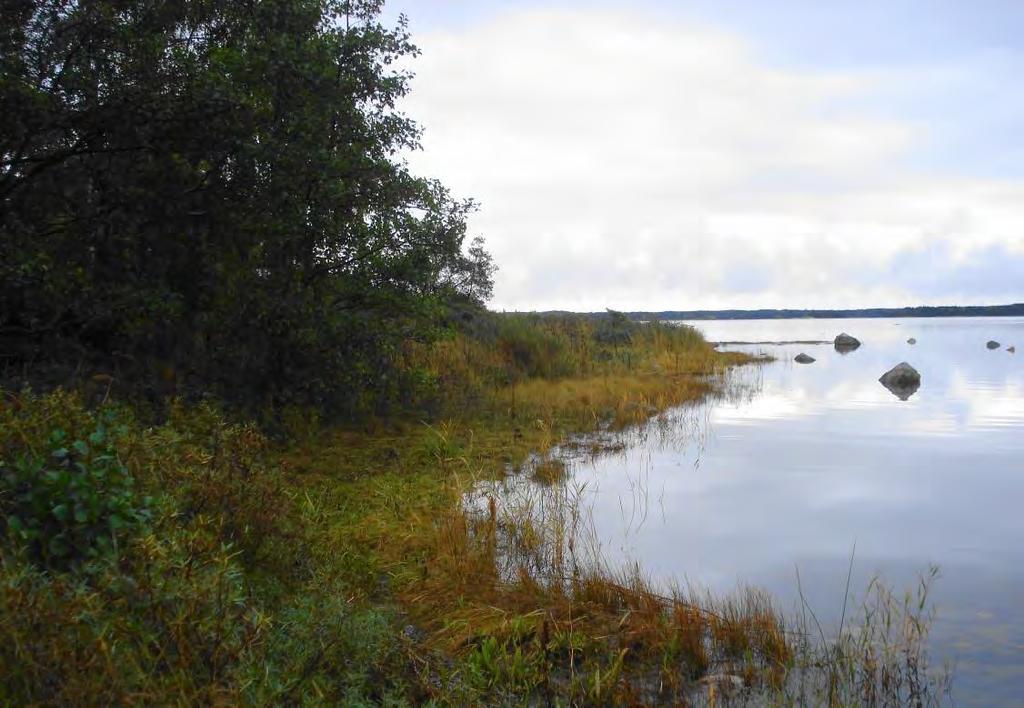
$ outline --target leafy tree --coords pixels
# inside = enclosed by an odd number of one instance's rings
[[[111,366],[117,378],[153,382],[159,372],[172,390],[186,378],[252,404],[314,403],[350,412],[386,394],[393,357],[404,338],[429,336],[439,308],[454,297],[482,301],[490,295],[494,264],[478,240],[464,253],[469,202],[455,200],[441,184],[411,174],[400,156],[418,145],[419,127],[395,107],[408,90],[410,76],[396,64],[416,54],[402,19],[394,29],[379,24],[381,0],[184,0],[0,0],[0,345],[8,361],[59,361]]]

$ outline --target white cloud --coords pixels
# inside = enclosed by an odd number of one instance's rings
[[[500,266],[494,306],[521,309],[675,309],[730,307],[903,305],[973,297],[972,293],[909,288],[890,269],[913,261],[906,256],[938,245],[952,267],[985,247],[1024,261],[1024,184],[912,173],[906,166],[910,153],[927,149],[930,134],[920,121],[875,117],[855,109],[882,81],[891,92],[891,82],[869,74],[804,72],[761,66],[742,38],[710,29],[623,12],[532,10],[507,14],[470,28],[417,35],[423,55],[415,61],[413,91],[404,108],[425,127],[424,150],[409,159],[416,171],[441,178],[457,192],[482,202],[471,228],[485,236]],[[1024,299],[1019,282],[1007,282],[1004,298]]]

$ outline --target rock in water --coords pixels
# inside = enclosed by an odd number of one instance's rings
[[[1016,349],[1015,346],[1009,346],[1006,351],[1009,353],[1015,353]]]
[[[901,400],[907,400],[919,389],[921,381],[920,373],[906,362],[901,362],[879,378],[880,383]]]
[[[917,342],[918,341],[914,338],[912,337],[907,340],[907,343],[911,345],[915,345]]]
[[[836,350],[843,351],[851,351],[859,347],[861,343],[858,339],[844,332],[837,336],[834,341],[834,346]]]
[[[989,340],[986,345],[989,350],[993,350],[998,349],[1001,345],[1000,343],[994,340]]]
[[[793,359],[797,362],[803,364],[809,364],[815,362],[815,358],[812,357],[804,353],[800,353]]]

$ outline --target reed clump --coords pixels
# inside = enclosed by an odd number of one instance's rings
[[[898,593],[879,576],[871,580],[851,622],[840,621],[838,628],[823,628],[805,601],[799,624],[802,640],[795,646],[794,669],[778,694],[793,702],[839,705],[887,706],[892,705],[934,706],[952,704],[952,670],[948,664],[935,664],[929,652],[928,639],[936,611],[930,601],[932,589],[939,576],[939,568],[933,567],[920,575],[916,587]]]
[[[706,391],[700,381],[748,358],[740,354],[716,352],[692,326],[631,322],[617,313],[596,317],[514,314],[491,315],[477,318],[438,341],[421,345],[410,342],[404,353],[403,368],[416,371],[422,385],[413,404],[434,417],[486,414],[506,415],[523,419],[562,417],[584,421],[588,418],[613,419],[621,426],[646,420],[652,412],[695,397]]]
[[[568,477],[568,469],[566,463],[561,459],[557,457],[537,461],[533,466],[532,479],[541,484],[549,485],[562,482]]]

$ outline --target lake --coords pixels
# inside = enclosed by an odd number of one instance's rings
[[[838,622],[851,554],[854,558],[851,587],[855,600],[878,573],[897,588],[912,588],[919,574],[936,564],[942,573],[932,592],[938,615],[932,634],[932,659],[952,661],[956,702],[983,705],[1024,705],[1024,399],[1024,353],[1007,353],[1008,345],[1024,346],[1024,318],[938,318],[934,319],[748,320],[694,322],[711,342],[757,342],[831,339],[844,330],[862,341],[861,348],[843,355],[830,344],[729,344],[726,348],[775,357],[771,363],[741,367],[727,376],[728,396],[673,410],[629,436],[624,451],[573,460],[568,483],[582,487],[581,500],[605,558],[612,564],[636,562],[657,581],[690,583],[725,593],[747,583],[770,590],[785,610],[798,607],[797,568],[804,596],[823,622]],[[921,372],[921,387],[904,401],[879,383],[880,375],[904,360]],[[817,359],[806,366],[792,360],[801,351]],[[986,349],[988,339],[1002,342],[1000,349]]]

